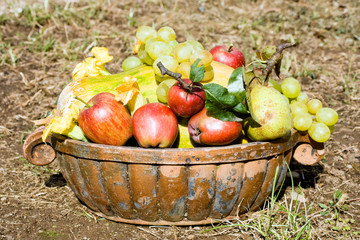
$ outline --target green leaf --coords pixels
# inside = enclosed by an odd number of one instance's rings
[[[337,190],[334,194],[333,198],[334,196],[334,201],[336,202],[342,197],[342,193],[341,190]]]
[[[247,108],[245,104],[241,103],[239,103],[233,107],[233,110],[238,113],[243,114],[247,114],[249,113]]]
[[[238,104],[239,102],[236,98],[235,96],[229,94],[227,89],[224,87],[218,84],[212,83],[208,83],[210,84],[203,85],[203,87],[202,87],[206,92],[206,99],[213,102],[218,102],[220,106],[221,106],[225,107],[223,108],[232,107]]]
[[[204,91],[205,89],[206,95],[205,107],[207,110],[209,115],[215,118],[219,119],[223,121],[235,121],[237,122],[242,121],[242,117],[238,115],[240,115],[248,113],[246,105],[241,102],[233,95],[228,92],[228,89],[218,84],[212,83],[204,85],[203,86]]]
[[[238,122],[242,121],[242,118],[237,117],[233,112],[226,109],[222,109],[215,103],[210,101],[206,101],[205,103],[205,107],[209,115],[215,118],[219,119],[223,121],[229,121]]]
[[[204,65],[201,65],[199,68],[198,65],[199,61],[200,63],[200,59],[198,59],[192,64],[191,65],[190,71],[190,75],[189,77],[192,82],[201,82],[204,77],[205,68]]]
[[[321,210],[320,215],[324,216],[328,216],[329,214],[329,212],[327,211],[322,211]]]
[[[319,202],[319,207],[325,209],[329,208],[328,207],[327,205],[320,203]]]
[[[227,88],[229,93],[230,94],[234,96],[241,102],[243,102],[245,99],[246,94],[244,84],[245,73],[244,72],[244,67],[238,67],[240,68],[236,68],[232,73],[229,79]]]

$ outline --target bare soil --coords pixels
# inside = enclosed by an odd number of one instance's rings
[[[34,130],[34,120],[39,119],[54,108],[58,96],[65,85],[70,81],[72,70],[77,63],[89,55],[90,46],[106,46],[115,59],[106,66],[111,73],[121,72],[121,61],[132,53],[136,28],[141,25],[153,25],[157,28],[167,25],[174,28],[179,42],[191,38],[201,41],[207,50],[217,44],[231,44],[243,50],[249,63],[257,50],[268,44],[277,44],[292,37],[301,43],[285,53],[281,78],[292,75],[301,81],[303,90],[313,97],[322,99],[325,105],[334,108],[339,114],[339,120],[330,139],[326,144],[326,158],[314,166],[291,165],[296,185],[301,185],[308,204],[313,204],[314,212],[320,211],[319,203],[329,205],[336,191],[341,190],[348,209],[340,213],[341,219],[353,219],[349,231],[333,229],[333,225],[325,221],[329,216],[319,216],[312,221],[314,232],[312,239],[360,239],[360,116],[359,112],[360,102],[360,2],[352,0],[334,1],[316,0],[270,1],[200,0],[196,1],[176,0],[163,1],[159,0],[119,1],[111,0],[106,1],[49,1],[49,15],[44,10],[44,1],[1,1],[0,6],[0,222],[0,239],[203,239],[259,239],[255,234],[245,234],[236,227],[204,233],[199,232],[212,226],[174,227],[148,227],[117,223],[98,217],[81,204],[63,179],[56,161],[48,166],[40,167],[29,164],[23,157],[22,144],[25,137]],[[286,197],[291,186],[288,180],[283,189],[282,200]],[[257,213],[249,213],[244,217],[248,219]]]

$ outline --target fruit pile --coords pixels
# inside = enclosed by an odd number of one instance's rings
[[[207,52],[199,41],[189,40],[179,43],[176,39],[176,32],[170,27],[163,27],[156,31],[153,27],[141,26],[136,31],[137,42],[134,47],[135,56],[128,57],[122,63],[123,72],[116,74],[110,74],[103,65],[112,59],[106,48],[95,47],[92,51],[94,58],[86,58],[84,62],[78,64],[73,73],[73,80],[60,94],[57,107],[48,118],[40,122],[46,126],[43,136],[44,141],[50,133],[64,134],[74,139],[112,145],[134,145],[134,144],[143,147],[172,147],[187,148],[201,146],[215,146],[252,141],[267,141],[288,137],[293,129],[306,133],[316,142],[324,142],[328,140],[339,115],[332,109],[324,107],[318,99],[309,99],[306,93],[301,91],[300,83],[293,77],[286,78],[280,83],[270,77],[273,70],[279,76],[282,54],[283,50],[294,44],[282,44],[277,47],[269,46],[257,53],[259,59],[256,66],[251,64],[245,68],[245,56],[235,47],[216,46]]]

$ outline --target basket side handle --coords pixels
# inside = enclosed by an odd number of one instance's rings
[[[46,143],[42,141],[42,136],[44,129],[44,127],[39,127],[26,138],[23,145],[23,153],[25,158],[31,163],[35,165],[41,166],[49,164],[54,161],[56,157],[56,153],[54,149],[51,145],[49,139],[46,140]]]
[[[294,151],[293,156],[294,159],[301,164],[306,165],[313,165],[317,163],[324,157],[325,153],[324,147],[324,143],[322,143],[316,142],[311,139],[307,133],[306,135],[302,135],[299,139],[298,143],[295,147]]]

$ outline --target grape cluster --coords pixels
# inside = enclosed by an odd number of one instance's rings
[[[331,108],[323,107],[322,103],[318,98],[310,99],[306,93],[301,91],[301,86],[298,80],[292,77],[288,77],[282,81],[280,87],[282,88],[277,90],[281,90],[282,94],[289,100],[293,119],[293,124],[294,128],[300,131],[307,131],[309,135],[314,141],[319,142],[324,142],[328,140],[334,128],[334,126],[338,120],[338,115],[336,111]]]
[[[205,71],[203,81],[209,81],[213,79],[214,75],[214,71],[211,65],[213,58],[212,54],[204,48],[200,42],[193,40],[189,40],[179,43],[176,39],[176,34],[173,28],[167,26],[159,28],[156,32],[155,28],[148,26],[140,26],[136,32],[136,37],[138,41],[133,50],[137,53],[137,57],[132,56],[124,60],[122,67],[125,70],[144,64],[152,66],[154,70],[156,80],[160,83],[156,92],[159,101],[167,104],[167,94],[172,85],[177,82],[172,78],[167,76],[161,77],[160,69],[157,67],[157,63],[161,61],[164,66],[170,71],[180,73],[183,78],[189,78],[191,64],[200,58],[199,66],[204,64]]]

